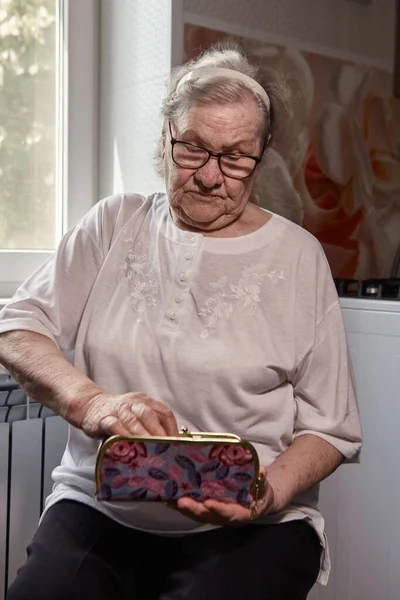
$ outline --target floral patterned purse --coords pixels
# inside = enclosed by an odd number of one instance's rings
[[[259,460],[255,448],[248,442],[233,434],[221,434],[202,432],[190,432],[184,427],[178,437],[132,437],[116,435],[107,438],[99,447],[96,463],[96,497],[100,501],[175,501],[182,497],[189,497],[201,502],[211,498],[227,502],[235,502],[247,507],[258,500],[259,476]]]

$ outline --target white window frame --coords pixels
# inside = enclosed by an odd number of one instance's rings
[[[62,67],[58,83],[58,125],[62,131],[63,148],[58,150],[57,164],[59,188],[58,192],[62,200],[63,214],[58,217],[59,225],[56,241],[84,215],[98,199],[98,148],[99,94],[99,70],[100,4],[99,0],[59,0],[60,20],[60,56]],[[0,254],[0,307],[15,291],[20,284],[54,252],[52,251],[10,251],[2,250]]]

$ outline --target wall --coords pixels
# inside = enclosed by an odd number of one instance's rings
[[[160,128],[159,109],[164,93],[164,82],[171,64],[178,63],[182,52],[182,18],[194,23],[223,28],[227,22],[238,29],[237,33],[259,35],[282,36],[296,40],[305,47],[319,45],[338,53],[344,51],[352,53],[362,61],[391,70],[393,61],[395,0],[147,0],[101,0],[101,105],[100,128],[100,197],[125,190],[150,193],[163,187],[155,172],[153,158]]]
[[[374,62],[379,62],[391,68],[393,60],[395,33],[394,29],[396,0],[237,0],[184,0],[184,11],[191,14],[238,24],[244,27],[282,35],[309,43],[313,43],[359,55]]]
[[[398,150],[400,146],[400,103],[393,100],[393,79],[396,0],[253,0],[246,2],[223,0],[184,0],[185,42],[185,57],[192,58],[212,43],[225,39],[228,34],[238,41],[247,53],[256,55],[261,68],[282,69],[286,74],[295,99],[290,118],[285,120],[285,130],[281,140],[275,142],[276,165],[271,154],[259,177],[260,200],[263,207],[278,213],[302,225],[317,237],[322,244],[335,277],[355,278],[388,277],[394,273],[395,258],[400,250],[400,163]]]
[[[160,129],[159,108],[164,92],[164,83],[171,64],[171,2],[166,0],[101,0],[101,63],[100,154],[100,197],[116,192],[129,191],[149,193],[162,186],[156,177],[153,166],[153,156]]]

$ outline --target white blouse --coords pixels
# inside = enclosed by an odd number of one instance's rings
[[[361,429],[340,306],[327,261],[317,239],[301,228],[275,214],[260,230],[238,238],[213,238],[179,229],[170,218],[167,195],[159,193],[146,199],[137,195],[117,195],[102,200],[63,238],[55,255],[24,283],[0,314],[0,332],[22,329],[38,332],[51,338],[74,365],[110,394],[141,391],[171,407],[179,425],[197,431],[233,432],[256,446],[262,466],[267,466],[299,436],[310,432],[330,442],[350,461],[357,461],[361,444]],[[158,503],[99,503],[95,498],[94,466],[98,443],[72,426],[61,465],[52,472],[55,484],[44,510],[63,498],[77,499],[134,528],[171,535],[210,529]],[[324,547],[319,582],[326,583],[329,572],[329,560],[324,531],[324,520],[318,510],[318,485],[297,497],[283,512],[263,518],[266,523],[305,518],[314,526]]]

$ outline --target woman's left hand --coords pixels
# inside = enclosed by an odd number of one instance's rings
[[[230,503],[209,499],[204,502],[198,502],[189,498],[181,498],[177,502],[170,506],[184,515],[202,523],[206,523],[218,526],[240,526],[256,519],[262,515],[276,511],[276,496],[272,486],[268,483],[266,469],[260,468],[260,483],[258,501],[252,503],[251,507],[247,508],[235,503]]]

